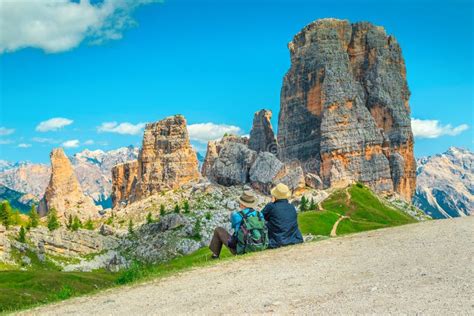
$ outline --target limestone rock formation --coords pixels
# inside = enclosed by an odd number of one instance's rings
[[[211,169],[211,176],[217,183],[228,186],[233,185],[244,184],[248,182],[249,171],[256,158],[256,152],[250,149],[245,145],[241,143],[227,142],[219,152],[219,156],[215,160]]]
[[[138,161],[137,160],[115,165],[112,169],[112,176],[113,188],[111,196],[113,208],[120,203],[127,203],[128,199],[132,197],[132,194],[135,187],[137,181],[138,169]]]
[[[145,130],[141,149],[137,161],[134,161],[114,167],[113,172],[113,207],[117,206],[120,202],[128,203],[136,201],[165,190],[176,189],[185,184],[199,179],[198,162],[196,154],[190,144],[185,118],[180,115],[175,115],[154,123],[147,124]]]
[[[263,109],[255,113],[254,117],[248,145],[250,149],[259,152],[264,151],[268,151],[273,153],[277,153],[277,148],[276,141],[273,129],[271,123],[272,111]]]
[[[211,169],[215,161],[219,156],[221,149],[228,143],[238,143],[246,145],[248,144],[249,140],[248,138],[234,135],[225,135],[222,139],[208,142],[207,151],[201,170],[202,175],[206,177],[211,177]]]
[[[82,190],[69,160],[61,148],[57,148],[52,151],[50,155],[52,170],[50,180],[39,206],[39,215],[45,216],[50,209],[55,208],[60,218],[66,215],[76,215],[82,219],[97,216],[98,209],[93,202],[91,198],[85,196]]]
[[[418,161],[417,176],[417,184],[416,193],[412,202],[426,213],[434,218],[446,218],[472,215],[474,208],[474,153],[466,149],[451,147],[447,152],[429,157],[423,158]]]
[[[345,20],[323,19],[309,24],[290,42],[291,67],[284,78],[281,93],[281,105],[278,130],[279,157],[284,162],[296,160],[302,163],[305,173],[311,173],[320,178],[324,187],[342,185],[348,180],[365,182],[378,192],[397,192],[407,200],[411,200],[415,187],[415,162],[413,152],[413,137],[410,124],[409,91],[406,80],[406,70],[400,47],[393,36],[388,36],[383,28],[365,22],[352,24]]]

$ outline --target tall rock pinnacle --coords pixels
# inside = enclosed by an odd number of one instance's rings
[[[97,208],[91,198],[85,196],[82,190],[69,160],[61,147],[53,150],[50,155],[51,163],[51,175],[50,180],[45,192],[44,196],[40,202],[39,211],[40,215],[44,216],[52,208],[56,209],[60,217],[71,214],[76,215],[82,219],[86,219],[97,215]]]
[[[308,173],[314,173],[320,177],[324,187],[336,186],[340,183],[349,180],[364,182],[380,193],[395,191],[410,201],[415,189],[415,162],[413,152],[413,137],[410,124],[409,91],[406,80],[406,70],[400,47],[394,37],[387,35],[384,29],[365,22],[352,24],[345,20],[325,19],[308,24],[290,43],[291,67],[284,78],[281,93],[281,105],[278,130],[279,157],[284,161],[300,160]]]
[[[127,203],[136,201],[165,190],[176,189],[182,185],[195,180],[199,179],[198,162],[197,157],[195,152],[190,144],[185,118],[180,115],[175,115],[154,123],[147,124],[144,133],[142,147],[139,154],[138,160],[115,166],[112,170],[113,180],[113,207],[117,206],[121,202]]]
[[[248,143],[249,148],[258,152],[266,151],[275,152],[277,151],[276,141],[273,129],[271,123],[272,111],[263,109],[255,113],[253,121],[252,129],[250,133],[249,144]]]

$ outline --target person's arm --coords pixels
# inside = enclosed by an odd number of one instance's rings
[[[268,203],[263,209],[261,212],[265,220],[268,221],[269,219],[272,208],[272,203]]]

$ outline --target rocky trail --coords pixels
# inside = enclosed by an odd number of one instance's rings
[[[223,314],[262,313],[373,314],[430,314],[437,315],[474,313],[473,291],[474,275],[472,267],[474,243],[474,217],[427,222],[373,231],[280,249],[224,262],[208,267],[193,270],[144,284],[109,290],[98,295],[73,299],[68,301],[23,312],[28,315],[56,315],[73,314],[96,315],[133,315],[190,313]]]

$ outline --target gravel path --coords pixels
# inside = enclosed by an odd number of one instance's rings
[[[252,256],[182,273],[171,277],[136,286],[109,290],[95,296],[79,298],[25,312],[27,314],[41,314],[62,315],[69,314],[100,315],[194,314],[289,313],[302,314],[407,314],[458,315],[474,314],[473,286],[474,282],[473,264],[474,238],[474,217],[427,222],[357,234],[266,252]]]

